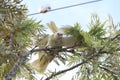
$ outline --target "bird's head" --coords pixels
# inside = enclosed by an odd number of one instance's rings
[[[62,38],[63,34],[59,32],[57,32],[54,34],[54,38],[57,39]]]

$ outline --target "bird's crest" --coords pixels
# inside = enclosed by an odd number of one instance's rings
[[[49,24],[48,22],[47,25],[53,33],[59,32],[58,31],[58,29],[56,25],[52,20]]]

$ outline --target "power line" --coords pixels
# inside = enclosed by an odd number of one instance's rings
[[[69,8],[77,6],[82,5],[88,4],[100,1],[103,1],[101,0],[93,0],[95,1],[90,1],[82,3],[72,5],[63,7],[58,8],[47,11],[49,12],[59,10]],[[26,16],[32,16],[33,15],[40,14],[40,12],[38,12],[36,13],[29,14]]]

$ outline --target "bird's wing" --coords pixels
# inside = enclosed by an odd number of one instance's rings
[[[47,25],[53,33],[59,32],[58,31],[58,29],[56,25],[52,20],[49,24],[48,22]]]

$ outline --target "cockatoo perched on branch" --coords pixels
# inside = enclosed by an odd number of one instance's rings
[[[40,13],[45,13],[51,10],[51,7],[47,5],[48,6],[42,6],[40,9]]]
[[[39,58],[32,63],[32,67],[38,71],[39,72],[44,72],[48,65],[54,58],[59,52],[56,50],[52,50],[54,51],[44,51],[40,53],[39,54]],[[62,34],[58,32],[58,30],[55,24],[53,23],[55,22],[49,22],[51,23],[47,23],[48,27],[50,28],[53,33],[53,34],[48,36],[48,40],[46,46],[46,48],[52,48],[57,47],[62,48]]]

